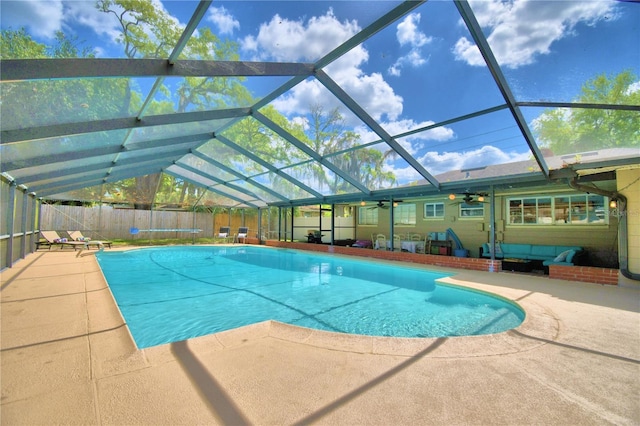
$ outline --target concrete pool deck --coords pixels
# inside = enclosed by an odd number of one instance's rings
[[[2,425],[69,424],[133,425],[222,424],[288,425],[293,424],[368,425],[437,424],[640,424],[640,290],[550,279],[542,276],[457,270],[448,282],[486,290],[516,301],[528,312],[525,322],[517,329],[497,335],[431,339],[392,339],[345,335],[302,329],[271,321],[231,331],[137,351],[91,252],[52,251],[35,253],[1,273],[1,393],[0,420]],[[432,270],[451,271],[431,266]]]

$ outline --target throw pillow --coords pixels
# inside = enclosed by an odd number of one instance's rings
[[[568,250],[559,254],[553,261],[556,262],[564,262],[569,254],[573,250]]]
[[[503,254],[500,243],[496,242],[495,245],[495,255],[498,256],[504,255]],[[490,249],[492,248],[490,244],[489,245],[489,252],[490,254],[492,250]]]

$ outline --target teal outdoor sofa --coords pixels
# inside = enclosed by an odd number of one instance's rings
[[[495,259],[502,259],[511,258],[535,261],[541,262],[543,266],[547,267],[550,265],[566,265],[570,266],[574,265],[575,260],[582,256],[583,248],[578,246],[533,245],[529,244],[496,243],[496,248]],[[487,258],[491,258],[490,248],[488,243],[484,243],[480,249],[480,257]]]

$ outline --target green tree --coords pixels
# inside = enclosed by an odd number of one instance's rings
[[[307,156],[253,117],[247,117],[236,123],[221,134],[263,160],[278,168],[283,168],[307,160]],[[215,147],[219,155],[211,151],[213,146],[203,148],[209,156],[213,156],[226,165],[248,175],[258,175],[268,172],[264,167],[244,156],[237,153],[218,143]],[[272,121],[299,139],[306,139],[302,126],[298,124],[292,123],[269,104],[259,111]],[[308,194],[290,182],[270,172],[268,177],[272,189],[290,199],[303,198],[308,197]],[[286,173],[296,178],[304,178],[304,171],[298,166],[285,169]],[[259,178],[260,183],[266,183]]]
[[[34,59],[39,58],[44,58],[48,57],[46,45],[34,41],[24,28],[20,28],[19,30],[13,30],[9,29],[1,31],[0,59],[26,59],[30,58]]]
[[[555,155],[559,155],[608,148],[627,148],[640,146],[640,114],[636,111],[588,108],[559,108],[545,111],[534,123],[533,128],[542,147],[549,148]],[[637,82],[637,77],[630,71],[625,71],[615,76],[609,77],[604,74],[599,75],[583,84],[580,96],[574,102],[594,104],[630,105],[640,106],[640,90],[633,90],[633,84]]]
[[[100,0],[97,4],[98,9],[105,13],[113,15],[118,22],[121,34],[118,40],[123,46],[125,56],[129,58],[168,58],[181,35],[183,30],[171,16],[155,6],[152,0]],[[146,112],[151,115],[166,112],[167,106],[172,105],[171,112],[182,112],[249,105],[253,102],[252,97],[242,84],[243,77],[185,77],[173,89],[163,85],[160,92],[169,98],[165,101],[153,101]],[[219,39],[207,28],[203,28],[193,35],[179,56],[181,58],[208,60],[238,60],[237,44]],[[127,186],[137,200],[152,200],[159,177],[146,176],[135,179],[136,184]],[[130,108],[134,93],[134,87],[129,84],[128,93],[121,105],[123,110]],[[145,140],[163,136],[164,129],[144,129]],[[183,201],[190,191],[194,195],[195,185],[182,185]],[[137,207],[148,208],[147,202],[141,202]],[[209,131],[204,123],[202,131]]]
[[[9,128],[37,127],[66,121],[75,122],[95,120],[115,117],[120,109],[119,105],[126,83],[126,79],[61,79],[14,82],[7,82],[2,85],[0,108],[4,127]],[[94,57],[93,48],[84,45],[74,37],[68,37],[62,32],[57,32],[53,44],[48,45],[37,42],[22,28],[18,30],[9,29],[1,31],[1,59],[83,58]],[[29,167],[29,160],[35,156],[46,156],[56,153],[74,152],[78,146],[77,140],[82,139],[83,146],[99,146],[109,142],[110,136],[105,132],[86,135],[54,138],[48,140],[19,143],[11,146],[11,150],[16,156],[24,159],[23,167]],[[102,191],[109,189],[102,186],[96,186],[72,192],[77,200],[99,201],[102,197]]]
[[[360,182],[369,189],[378,189],[392,184],[396,181],[394,173],[384,171],[384,155],[378,150],[370,148],[357,148],[360,142],[360,136],[354,132],[346,129],[344,118],[338,107],[326,112],[321,105],[311,105],[310,146],[322,156],[327,158],[331,162],[355,180]],[[332,194],[344,193],[351,190],[351,185],[336,175],[331,179],[326,176],[320,168],[311,170],[319,180],[328,184]]]
[[[3,83],[2,92],[2,116],[4,128],[36,127],[56,123],[66,120],[75,122],[114,117],[113,105],[118,103],[119,97],[123,94],[124,79],[62,79]],[[10,29],[2,31],[2,59],[69,58],[93,57],[93,50],[88,47],[82,47],[76,38],[68,38],[61,32],[57,32],[54,45],[45,45],[34,41],[24,28],[16,31]]]

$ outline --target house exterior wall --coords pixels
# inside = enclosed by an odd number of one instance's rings
[[[495,196],[496,241],[508,243],[519,243],[526,244],[582,246],[588,252],[590,265],[607,268],[618,268],[618,221],[614,214],[609,214],[609,224],[553,225],[510,225],[507,204],[508,198],[523,195],[522,191],[514,194]],[[393,232],[402,234],[417,233],[424,236],[431,232],[444,232],[450,227],[461,241],[465,249],[469,250],[471,257],[479,257],[479,247],[490,239],[490,204],[485,204],[484,217],[472,218],[460,217],[459,204],[452,202],[444,196],[438,199],[418,200],[407,200],[403,203],[416,203],[416,226],[396,226]],[[388,237],[390,233],[390,209],[378,209],[378,226],[357,226],[356,239],[371,239],[374,234],[382,233]],[[439,220],[424,220],[423,215],[423,206],[425,201],[432,202],[443,202],[445,207],[444,218]],[[567,187],[551,190],[529,192],[526,196],[534,196],[570,194],[582,194]],[[636,253],[640,251],[640,247],[636,247]]]
[[[617,170],[617,190],[627,198],[627,207],[626,211],[627,219],[627,228],[628,270],[633,273],[640,274],[640,167],[635,169]],[[619,284],[624,285],[640,286],[639,282],[628,279],[621,274]]]

